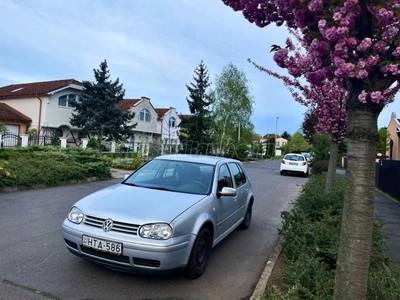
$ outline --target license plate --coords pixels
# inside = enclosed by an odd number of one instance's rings
[[[295,163],[289,162],[289,165],[296,165],[297,167],[297,163]]]
[[[91,248],[105,252],[107,252],[119,255],[122,253],[122,243],[118,243],[105,240],[83,235],[82,240],[82,242],[83,246]]]

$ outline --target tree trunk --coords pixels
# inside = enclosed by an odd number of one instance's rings
[[[339,143],[331,140],[330,153],[328,169],[326,184],[326,190],[328,191],[332,190],[335,184],[335,179],[337,166],[338,154]]]
[[[336,270],[334,299],[339,300],[349,300],[366,299],[367,295],[367,287],[368,273],[370,262],[370,254],[372,238],[374,205],[373,205],[375,178],[375,163],[377,139],[378,135],[377,126],[377,119],[379,112],[366,107],[355,107],[357,108],[347,109],[348,117],[348,127],[347,131],[348,141],[348,166],[347,170],[348,184],[346,188],[337,265]],[[352,99],[354,104],[358,99]]]

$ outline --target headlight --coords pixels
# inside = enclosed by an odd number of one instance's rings
[[[76,207],[72,207],[68,215],[68,220],[74,223],[79,224],[83,221],[84,215],[82,211],[78,208]]]
[[[172,235],[172,229],[170,225],[163,223],[158,223],[154,224],[147,224],[140,227],[139,232],[140,236],[144,238],[163,240],[169,239]]]

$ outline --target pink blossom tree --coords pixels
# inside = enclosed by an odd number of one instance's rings
[[[348,183],[346,191],[335,280],[334,299],[366,299],[368,274],[373,225],[373,207],[376,147],[378,139],[377,119],[384,106],[392,101],[399,88],[400,42],[400,0],[340,0],[336,1],[324,0],[222,0],[236,11],[241,11],[246,19],[260,27],[264,27],[272,23],[279,25],[285,24],[290,28],[300,31],[313,54],[300,55],[294,59],[286,48],[281,48],[276,51],[274,58],[278,65],[287,69],[290,75],[297,77],[304,76],[310,84],[323,87],[325,80],[339,79],[349,94],[346,102],[348,151],[348,167],[347,171]],[[314,66],[305,71],[308,66]]]
[[[348,97],[348,93],[342,86],[337,78],[330,80],[325,80],[323,86],[308,85],[302,84],[298,79],[287,76],[281,75],[252,62],[255,67],[269,75],[282,80],[291,93],[294,99],[301,104],[312,109],[313,115],[317,116],[318,122],[315,127],[316,132],[322,134],[326,134],[330,137],[331,141],[329,164],[326,185],[326,189],[330,190],[334,187],[339,145],[344,139],[347,126],[346,102]]]

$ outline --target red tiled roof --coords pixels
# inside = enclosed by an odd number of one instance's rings
[[[16,122],[21,121],[25,123],[29,123],[32,121],[31,118],[23,114],[15,109],[4,103],[0,103],[0,121],[4,122],[5,121],[12,121]]]
[[[171,109],[169,108],[159,108],[155,109],[155,110],[158,116],[158,119],[162,119],[165,114]]]
[[[116,107],[121,110],[126,112],[130,109],[138,104],[142,99],[124,99],[120,101],[116,104]]]
[[[49,93],[72,84],[82,86],[84,85],[82,83],[73,79],[67,79],[63,80],[59,80],[42,82],[28,83],[15,84],[6,86],[0,88],[0,99],[19,98],[23,97],[38,96],[44,96]]]

